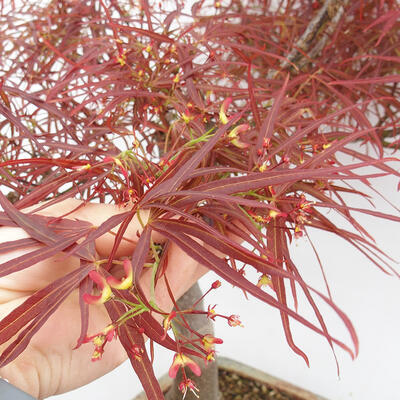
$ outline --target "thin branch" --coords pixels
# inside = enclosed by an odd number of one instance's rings
[[[350,0],[327,0],[321,8],[310,22],[303,34],[298,40],[292,50],[287,57],[288,61],[284,61],[281,65],[281,69],[290,68],[290,63],[295,63],[301,71],[308,63],[309,63],[317,57],[325,47],[328,40],[330,38],[344,14],[345,8]]]

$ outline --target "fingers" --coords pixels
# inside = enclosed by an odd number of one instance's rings
[[[89,222],[97,227],[110,218],[116,215],[130,211],[131,207],[120,207],[111,204],[87,203],[74,199],[68,199],[47,207],[39,212],[38,214],[46,216],[59,217],[65,215],[69,219],[77,219]],[[149,210],[141,210],[139,213],[134,215],[126,230],[116,253],[116,258],[127,256],[131,256],[135,248],[139,236],[143,229],[142,225],[147,223],[149,216]],[[116,234],[120,225],[111,230],[112,233],[106,233],[96,240],[96,249],[100,257],[108,257],[113,247]],[[157,242],[163,242],[166,240],[159,234],[153,231],[152,236],[153,240]],[[32,207],[23,210],[25,212],[32,211]]]
[[[165,272],[166,279],[167,279],[171,290],[174,296],[174,300],[177,300],[193,286],[204,274],[208,272],[208,268],[204,267],[188,255],[174,243],[170,243],[168,250],[168,267]],[[161,277],[157,283],[155,294],[155,300],[158,306],[165,312],[170,312],[174,305],[172,300],[170,297],[164,277]],[[152,272],[151,270],[146,270],[143,274],[140,280],[142,289],[147,298],[150,299],[151,276]]]
[[[90,360],[94,349],[92,342],[85,344],[73,350],[80,333],[80,320],[78,291],[74,291],[60,307],[41,328],[32,339],[26,350],[16,359],[5,367],[1,369],[0,374],[14,385],[34,396],[44,398],[71,390],[86,384],[108,373],[125,360],[127,356],[119,340],[114,340],[108,344],[105,352],[101,361],[94,363]],[[100,331],[111,322],[103,306],[94,306],[90,311],[88,335],[93,334]],[[6,307],[11,310],[19,305],[14,302],[9,305],[0,306],[0,314],[7,315]]]
[[[41,289],[50,283],[64,276],[79,267],[79,259],[75,257],[65,257],[63,253],[59,253],[35,264],[26,269],[21,270],[0,278],[0,303],[3,303],[15,297],[19,297],[24,292],[34,292]],[[38,245],[0,255],[0,262],[5,262],[38,249],[42,246]]]

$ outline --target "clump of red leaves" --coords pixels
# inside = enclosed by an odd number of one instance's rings
[[[199,337],[194,351],[179,338],[171,339],[166,330],[180,316],[168,315],[162,328],[149,313],[155,306],[146,301],[136,281],[130,289],[109,286],[106,279],[113,257],[86,280],[94,265],[94,239],[124,221],[128,222],[139,209],[150,209],[150,215],[131,260],[135,277],[139,275],[145,263],[151,263],[160,280],[162,260],[150,239],[154,229],[230,283],[280,310],[288,345],[307,361],[307,357],[293,342],[289,322],[291,317],[324,336],[332,348],[336,344],[353,356],[358,352],[357,334],[346,316],[329,297],[308,286],[290,256],[290,243],[311,228],[329,231],[349,242],[382,269],[390,268],[366,231],[356,222],[353,211],[399,221],[399,217],[370,210],[356,209],[342,199],[343,193],[366,196],[347,184],[354,180],[370,185],[369,178],[387,174],[400,175],[383,157],[383,147],[398,145],[399,115],[400,11],[396,1],[278,1],[244,0],[213,2],[197,1],[188,12],[180,2],[170,2],[169,12],[161,2],[118,0],[53,0],[46,6],[41,2],[23,2],[18,8],[1,3],[1,143],[0,184],[8,190],[8,200],[1,194],[0,225],[21,227],[45,247],[36,253],[0,266],[0,277],[31,266],[39,259],[64,250],[80,258],[82,267],[40,291],[1,322],[0,344],[22,330],[24,340],[11,343],[0,358],[0,367],[13,360],[73,289],[79,287],[81,295],[90,291],[94,281],[101,290],[110,290],[125,303],[104,297],[112,321],[122,321],[117,331],[150,400],[163,398],[144,348],[142,334],[174,351],[183,365],[190,355],[209,356]],[[64,218],[56,222],[18,211],[46,200],[51,204],[70,197],[93,201],[133,204],[129,210],[94,230],[88,225]],[[331,336],[313,298],[320,297],[337,312],[352,336],[351,346]],[[319,324],[315,325],[287,306],[287,286],[289,282],[293,298],[302,289],[315,312]],[[259,271],[259,283],[249,281],[236,267],[236,260]],[[330,208],[344,217],[355,229],[347,230],[328,219],[325,210]],[[88,304],[82,301],[82,342],[87,335]],[[109,330],[94,337],[100,351],[109,339]],[[226,238],[232,232],[246,241],[246,248]],[[377,170],[364,176],[356,171],[367,165]],[[127,225],[122,224],[113,249],[117,248]],[[354,157],[355,164],[342,164],[343,155]],[[51,291],[51,311],[42,301]],[[226,259],[215,256],[213,248],[226,253]],[[264,283],[273,288],[273,295],[263,290]],[[312,29],[312,18],[320,18],[316,29]],[[200,246],[194,238],[202,239],[209,247]],[[77,247],[77,240],[85,237],[85,241]],[[373,147],[375,156],[365,151]],[[209,308],[209,318],[217,317]]]

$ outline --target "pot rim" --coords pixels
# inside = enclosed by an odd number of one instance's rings
[[[296,400],[329,400],[326,398],[318,395],[267,373],[236,360],[225,357],[219,356],[216,360],[218,367],[224,370],[235,373],[248,379],[252,379],[259,382],[278,389],[291,396]],[[164,392],[171,386],[173,379],[166,373],[159,379],[159,383],[162,390]],[[148,400],[143,391],[131,400]]]

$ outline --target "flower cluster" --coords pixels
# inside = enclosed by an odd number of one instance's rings
[[[191,379],[185,378],[187,379],[183,379],[179,386],[179,389],[183,394],[182,400],[184,400],[187,394],[188,390],[193,393],[194,396],[198,398],[199,398],[199,395],[195,392],[199,392],[199,390]]]
[[[200,376],[201,374],[201,370],[199,366],[191,359],[189,357],[182,353],[176,353],[174,356],[173,362],[169,370],[169,375],[171,378],[175,378],[177,374],[179,369],[187,366],[196,376]]]
[[[86,292],[83,296],[84,301],[89,304],[103,304],[109,300],[113,295],[112,289],[121,290],[126,290],[132,287],[133,281],[133,268],[130,260],[126,259],[123,262],[123,266],[125,274],[125,278],[119,280],[112,276],[105,278],[98,271],[94,270],[89,272],[89,277],[96,283],[98,288],[102,292],[98,295],[93,295]]]
[[[312,214],[314,202],[307,201],[303,193],[297,200],[295,207],[290,213],[290,216],[294,222],[295,225],[294,230],[294,236],[296,239],[302,237],[304,233],[304,224],[309,221],[311,212]]]
[[[82,343],[94,342],[93,343],[95,347],[94,351],[92,355],[92,361],[97,361],[101,359],[104,352],[105,345],[109,342],[111,342],[113,338],[117,338],[117,330],[115,324],[110,324],[100,332],[92,336],[88,336],[84,339]]]
[[[223,340],[219,338],[217,338],[211,335],[207,334],[208,335],[204,335],[202,339],[201,339],[204,349],[207,353],[206,357],[207,361],[214,361],[215,359],[215,345],[218,344],[222,344]]]

